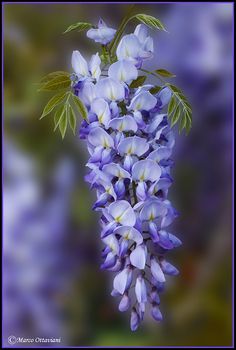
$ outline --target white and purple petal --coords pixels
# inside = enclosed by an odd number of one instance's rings
[[[96,42],[106,45],[112,40],[116,32],[116,30],[112,28],[109,28],[101,18],[98,23],[98,27],[97,29],[93,28],[89,29],[87,33],[87,37],[94,40]]]
[[[131,81],[136,79],[138,75],[138,71],[134,64],[130,61],[126,60],[121,60],[114,63],[109,67],[108,72],[108,76],[116,80],[129,84]]]
[[[132,271],[130,268],[126,268],[124,269],[116,275],[113,281],[113,288],[122,295],[123,295],[125,291],[129,288],[130,285],[132,280]]]
[[[139,275],[136,280],[135,288],[135,292],[138,303],[146,303],[147,301],[147,291],[145,282],[142,276],[140,275]]]
[[[110,148],[114,147],[114,142],[111,136],[103,129],[99,127],[91,130],[88,136],[88,140],[92,145],[96,147],[101,146],[104,148]]]
[[[165,277],[163,272],[159,264],[153,256],[152,256],[150,260],[151,260],[151,271],[152,275],[156,281],[161,283],[165,282]]]
[[[146,91],[143,91],[133,97],[130,104],[127,108],[129,110],[138,111],[142,110],[149,111],[154,108],[157,102],[157,100],[150,92]]]
[[[109,127],[110,127],[115,130],[117,130],[121,132],[126,131],[131,131],[136,132],[138,128],[137,124],[135,120],[132,116],[128,115],[125,115],[125,116],[117,118],[113,118],[109,123]]]
[[[147,248],[144,244],[140,244],[142,245],[139,245],[131,252],[130,257],[130,261],[133,266],[136,267],[141,270],[145,268],[147,255]]]
[[[103,124],[107,128],[110,120],[111,114],[108,103],[104,99],[100,98],[94,99],[91,105],[91,112],[92,112],[97,115],[99,123]]]
[[[165,215],[166,215],[167,211],[166,205],[161,201],[157,199],[153,199],[155,200],[151,200],[145,203],[140,213],[140,219],[143,221],[147,221],[156,219],[157,217],[161,217]]]
[[[77,75],[85,77],[89,76],[88,65],[86,61],[79,51],[78,50],[74,50],[72,54],[72,67],[74,71]]]
[[[108,213],[113,217],[116,222],[122,225],[134,227],[136,220],[136,216],[133,209],[130,204],[130,203],[124,200],[120,200],[110,204],[108,208]]]
[[[131,240],[137,243],[137,245],[140,245],[143,241],[143,237],[141,233],[136,229],[132,227],[126,226],[120,226],[122,227],[117,227],[114,232],[114,234],[118,234],[123,237],[123,238],[127,240]]]
[[[97,85],[96,83],[96,89],[97,97],[100,97],[110,101],[119,101],[125,98],[125,89],[122,83],[112,78],[108,77],[98,81]]]
[[[119,145],[118,146],[118,152],[122,155],[126,155],[124,154],[131,155],[135,155],[140,156],[147,152],[149,148],[149,146],[146,140],[146,139],[138,137],[139,136],[134,136],[132,137],[128,137],[121,141]]]
[[[133,180],[140,181],[148,181],[154,182],[159,180],[161,175],[161,169],[159,165],[152,160],[150,159],[144,159],[146,160],[141,160],[134,164],[132,168],[132,176]]]
[[[94,56],[93,54],[89,63],[89,70],[91,74],[91,76],[97,80],[98,80],[101,74],[100,63],[101,65],[101,60],[98,53],[97,52]]]

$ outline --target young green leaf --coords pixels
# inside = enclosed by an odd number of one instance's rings
[[[82,117],[84,119],[88,120],[87,117],[87,110],[83,103],[77,96],[73,95],[73,101],[75,105],[76,106],[78,111]]]
[[[78,32],[86,30],[91,28],[92,26],[92,24],[83,22],[80,22],[73,24],[68,27],[63,33],[64,34],[70,32],[74,30],[77,30]]]
[[[46,105],[40,118],[41,119],[43,118],[51,112],[57,105],[61,103],[67,94],[66,92],[61,92],[51,98]]]
[[[48,74],[42,78],[41,77],[40,83],[45,83],[59,76],[65,76],[70,77],[70,73],[63,71],[54,71],[56,72],[52,72]]]
[[[171,99],[168,106],[168,115],[169,117],[174,110],[176,106],[176,100],[174,94],[171,98]]]
[[[170,84],[165,84],[168,86],[170,87],[168,88],[172,88],[170,89],[176,93],[181,94],[182,94],[182,91],[174,85]]]
[[[152,94],[156,94],[163,88],[161,86],[155,86],[148,91]]]
[[[121,109],[121,113],[122,115],[126,115],[127,113],[127,104],[123,101],[122,101],[117,104],[120,109]]]
[[[62,139],[64,138],[67,128],[68,121],[67,118],[67,112],[68,106],[67,108],[66,106],[65,111],[61,117],[59,123],[59,129],[61,133],[62,137]]]
[[[143,14],[138,14],[132,17],[137,19],[142,23],[143,23],[151,28],[153,28],[166,31],[165,27],[164,26],[160,20],[152,16]]]
[[[178,122],[181,112],[181,110],[180,105],[178,105],[173,115],[172,114],[171,123],[171,127],[172,127]]]
[[[69,124],[74,134],[75,134],[76,126],[76,117],[72,107],[71,106],[70,104],[68,107],[68,116]]]
[[[70,87],[71,83],[71,82],[70,78],[66,75],[59,75],[54,78],[48,81],[39,88],[39,91],[51,91],[63,89]]]
[[[185,110],[186,125],[185,126],[186,130],[186,134],[188,134],[190,131],[192,124],[192,116],[191,112],[190,112],[187,110]]]
[[[57,110],[54,116],[54,133],[57,128],[61,120],[61,119],[66,112],[66,108],[65,105],[61,105]]]
[[[167,70],[163,69],[157,69],[159,70],[155,70],[154,72],[161,76],[165,77],[170,78],[176,77],[176,75],[172,73]]]
[[[185,114],[183,114],[180,121],[179,128],[179,133],[183,132],[182,131],[186,126],[186,119]]]
[[[180,89],[172,84],[166,83],[166,87],[167,85],[172,91],[172,98],[175,98],[179,106],[180,106],[180,116],[179,115],[178,120],[180,119],[179,130],[180,133],[185,127],[186,131],[186,134],[188,134],[191,128],[192,122],[192,109],[187,99]],[[176,119],[176,116],[172,118],[172,127],[174,121],[173,119]],[[172,106],[170,106],[171,102],[170,100],[169,107],[173,112]],[[181,120],[180,117],[181,115]]]
[[[137,88],[141,86],[145,81],[147,77],[145,76],[139,76],[137,79],[133,80],[131,84],[130,83],[130,88]]]

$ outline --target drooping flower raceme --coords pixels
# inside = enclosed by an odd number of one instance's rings
[[[88,64],[78,50],[72,53],[72,64],[74,75],[72,84],[74,92],[83,102],[88,111],[88,120],[81,123],[80,137],[86,140],[90,156],[87,165],[90,171],[85,180],[97,191],[97,199],[92,209],[101,212],[101,238],[104,244],[101,268],[112,271],[114,275],[112,295],[119,298],[119,311],[131,310],[130,329],[135,332],[143,318],[147,304],[151,304],[151,315],[157,321],[163,320],[159,306],[160,302],[159,293],[163,290],[167,275],[178,275],[178,270],[165,258],[166,252],[181,245],[181,241],[167,229],[178,213],[167,198],[169,186],[173,183],[170,172],[173,162],[170,158],[174,144],[174,136],[164,110],[172,95],[169,87],[164,87],[157,93],[152,92],[153,85],[146,85],[132,88],[130,84],[137,78],[143,61],[153,56],[153,40],[148,35],[146,25],[139,24],[133,34],[125,35],[118,45],[116,52],[118,60],[110,65],[108,69],[101,74],[101,61],[98,54],[92,56]],[[98,29],[90,29],[87,36],[105,45],[112,37],[115,31],[106,27],[103,22],[99,22]]]

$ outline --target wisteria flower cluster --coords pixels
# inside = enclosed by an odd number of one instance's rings
[[[145,310],[149,304],[152,316],[157,322],[162,320],[159,294],[163,291],[167,275],[177,275],[179,270],[166,259],[167,252],[181,245],[181,240],[167,229],[178,214],[167,197],[169,188],[173,182],[170,172],[173,163],[171,156],[175,142],[172,127],[180,117],[181,106],[187,110],[190,106],[181,91],[172,85],[167,83],[162,86],[156,86],[144,83],[147,77],[139,74],[145,72],[163,77],[172,77],[171,72],[161,69],[151,73],[142,68],[145,60],[152,58],[154,50],[153,40],[148,33],[148,26],[156,18],[139,14],[136,17],[143,23],[137,25],[133,33],[124,36],[118,41],[120,32],[106,26],[104,20],[99,20],[98,27],[89,29],[86,36],[102,44],[102,54],[95,53],[88,62],[78,50],[72,52],[72,67],[74,72],[70,75],[71,91],[66,93],[67,99],[59,118],[55,114],[55,128],[58,124],[64,137],[64,125],[61,120],[68,120],[72,128],[74,124],[72,108],[68,101],[70,97],[85,117],[80,126],[80,138],[85,140],[90,156],[86,166],[90,169],[85,179],[97,193],[97,199],[93,206],[94,210],[101,212],[101,239],[104,244],[101,269],[108,270],[114,274],[112,296],[119,298],[119,311],[131,310],[130,326],[132,331],[136,330],[144,317]],[[181,128],[188,127],[186,115],[184,115]],[[50,85],[50,80],[43,85]],[[47,114],[44,109],[43,116]]]

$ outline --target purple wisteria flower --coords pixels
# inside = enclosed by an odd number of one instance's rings
[[[81,123],[80,137],[86,140],[90,157],[87,164],[90,171],[86,179],[97,192],[97,200],[92,208],[101,212],[101,238],[104,244],[101,268],[112,271],[114,275],[112,295],[119,298],[119,310],[123,312],[130,309],[131,313],[130,326],[132,331],[136,330],[143,319],[147,304],[151,304],[151,315],[157,322],[162,320],[159,295],[163,289],[167,275],[178,275],[178,269],[165,259],[166,252],[181,245],[181,240],[166,230],[178,214],[167,198],[169,188],[173,181],[170,172],[173,162],[170,158],[174,144],[174,136],[169,124],[166,114],[163,110],[170,100],[173,92],[166,86],[156,93],[151,93],[152,85],[131,87],[131,82],[137,79],[142,62],[153,56],[153,40],[148,36],[147,27],[141,23],[136,28],[133,34],[125,35],[117,46],[116,55],[118,60],[101,74],[99,54],[94,55],[88,65],[78,50],[73,52],[72,63],[77,79],[73,84],[74,93],[82,100],[88,111],[88,120]],[[86,35],[103,44],[107,44],[113,36],[115,31],[105,26],[104,22],[100,21],[97,29],[90,29]]]
[[[108,44],[113,38],[116,32],[116,30],[112,28],[107,27],[106,23],[100,18],[98,25],[96,29],[93,28],[88,31],[87,33],[87,37],[94,40],[96,42],[100,43],[104,45]]]

